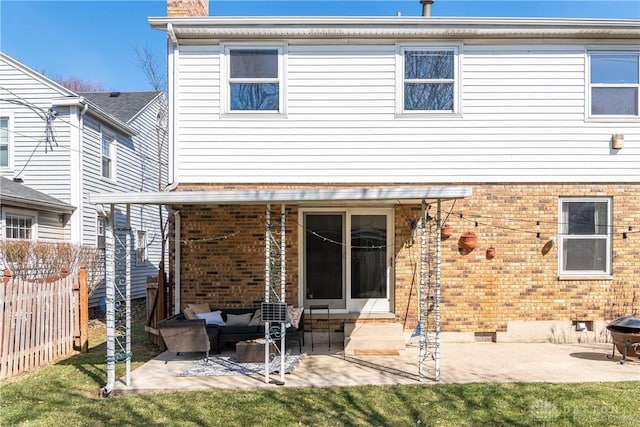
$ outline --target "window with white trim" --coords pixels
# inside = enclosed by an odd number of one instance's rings
[[[101,155],[101,171],[102,177],[110,179],[115,179],[115,164],[114,160],[115,154],[115,136],[107,132],[102,132]]]
[[[258,112],[263,113],[283,113],[284,107],[283,93],[284,89],[284,45],[257,45],[231,44],[224,47],[225,72],[223,76],[223,110],[228,113]]]
[[[620,51],[616,52],[609,52],[591,51],[589,55],[590,116],[606,116],[639,117],[640,107],[640,53]]]
[[[611,270],[611,200],[607,198],[562,198],[560,202],[560,246],[559,250],[560,256],[560,273],[566,275],[609,275]]]
[[[401,46],[399,55],[402,77],[402,86],[399,91],[400,106],[399,113],[457,113],[459,109],[459,93],[458,48],[450,46],[439,47]]]
[[[6,116],[2,116],[0,119],[0,168],[10,168],[10,118]]]
[[[36,227],[35,229],[36,221],[36,214],[31,215],[27,213],[22,213],[6,212],[4,216],[5,238],[10,239],[20,239],[29,240],[37,238]]]
[[[147,232],[143,230],[137,230],[136,235],[136,245],[137,263],[145,263],[148,259],[148,253],[147,248],[148,244],[147,239]]]
[[[98,216],[96,225],[97,227],[96,233],[97,235],[97,240],[96,244],[98,249],[105,249],[106,245],[106,222],[104,218]]]

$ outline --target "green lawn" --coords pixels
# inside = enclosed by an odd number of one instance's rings
[[[260,425],[264,426],[302,425],[323,426],[414,426],[427,425],[450,426],[495,426],[562,425],[607,426],[636,425],[638,421],[638,401],[640,382],[581,384],[530,384],[520,383],[498,384],[430,385],[379,387],[370,386],[343,388],[309,389],[281,388],[248,392],[244,391],[216,391],[116,396],[104,399],[99,397],[99,390],[106,380],[105,353],[103,343],[93,347],[90,353],[77,356],[41,370],[0,387],[0,425],[77,426],[125,425],[236,426]],[[134,368],[154,355],[155,347],[139,343],[134,349]],[[134,342],[144,342],[145,335],[139,325],[134,330]],[[100,342],[102,331],[94,323],[93,331],[99,336],[91,342]],[[119,363],[117,375],[123,375],[123,366]]]

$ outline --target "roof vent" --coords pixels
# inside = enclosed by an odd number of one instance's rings
[[[111,97],[109,98],[115,98],[120,96],[121,94],[121,92],[111,92],[109,96]]]

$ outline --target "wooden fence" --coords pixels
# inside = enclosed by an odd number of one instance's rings
[[[11,276],[11,271],[6,271],[0,287],[0,380],[9,378],[21,372],[25,372],[56,361],[74,354],[78,351],[88,352],[88,291],[86,277],[86,269],[83,265],[78,276],[71,276],[64,272],[59,276],[50,280],[34,282]]]

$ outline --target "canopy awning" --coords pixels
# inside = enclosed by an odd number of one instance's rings
[[[414,202],[419,203],[424,200],[449,200],[470,197],[472,193],[471,187],[459,186],[425,187],[419,186],[389,186],[385,187],[348,187],[285,189],[267,190],[261,189],[249,190],[245,189],[233,190],[205,191],[142,192],[90,194],[90,202],[97,204],[145,204],[168,205],[195,204],[260,204],[265,203],[308,204],[334,202],[350,203],[369,202]]]

